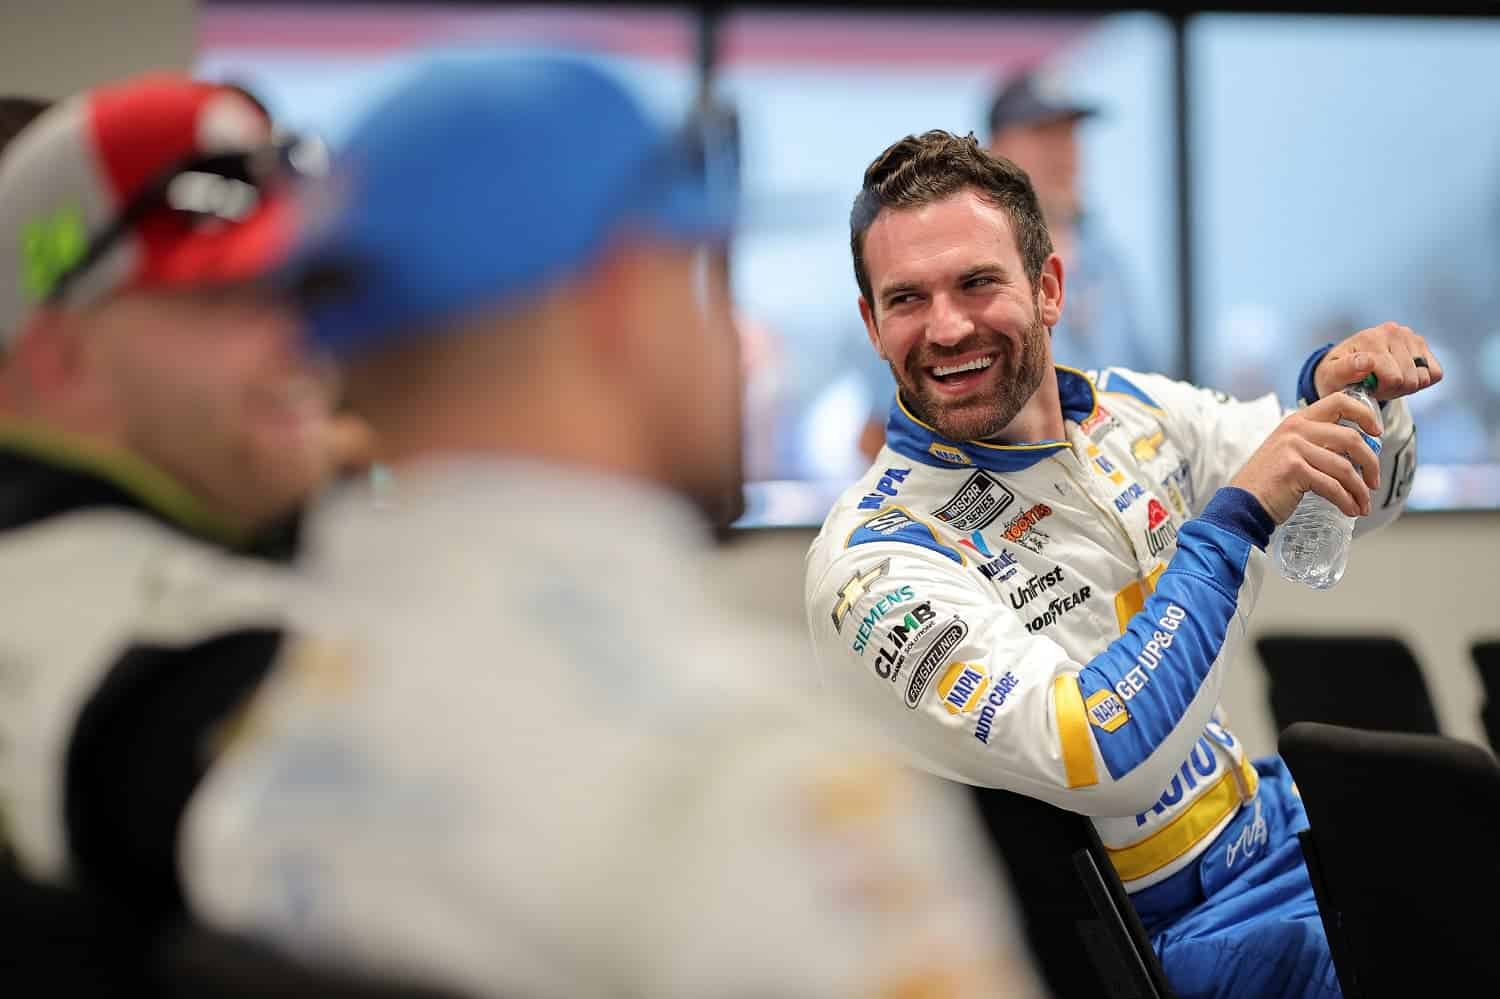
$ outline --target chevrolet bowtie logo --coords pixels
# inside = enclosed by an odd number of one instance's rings
[[[857,573],[839,590],[839,599],[832,613],[832,619],[836,632],[841,632],[842,623],[856,605],[868,592],[868,587],[876,580],[887,573],[890,559],[885,559],[863,574]]]
[[[1149,436],[1140,438],[1133,442],[1132,447],[1133,456],[1139,461],[1149,461],[1156,456],[1158,447],[1163,443],[1164,437],[1163,432],[1159,431]]]

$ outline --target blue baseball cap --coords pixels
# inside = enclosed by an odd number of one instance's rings
[[[726,239],[734,217],[735,189],[732,147],[715,132],[715,116],[700,113],[676,131],[654,123],[616,78],[584,56],[553,53],[434,62],[363,118],[336,159],[332,175],[303,192],[301,233],[274,281],[300,303],[313,344],[341,359],[425,335],[466,313],[520,303],[587,269],[614,237],[626,234],[690,243]]]

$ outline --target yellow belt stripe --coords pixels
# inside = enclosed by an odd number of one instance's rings
[[[1054,679],[1054,707],[1068,788],[1096,785],[1098,781],[1093,744],[1083,700],[1075,675],[1061,675]]]
[[[1258,785],[1258,776],[1247,760],[1240,765],[1246,791],[1242,794],[1233,769],[1228,771],[1206,792],[1197,798],[1187,809],[1143,841],[1128,847],[1107,850],[1121,880],[1127,882],[1144,877],[1168,865],[1188,852],[1221,821],[1244,801],[1253,796]]]

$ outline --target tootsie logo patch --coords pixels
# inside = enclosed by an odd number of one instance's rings
[[[1046,544],[1051,538],[1036,526],[1039,522],[1052,514],[1052,509],[1047,504],[1038,503],[1016,517],[1007,524],[1003,533],[1004,540],[1024,547],[1038,554]]]

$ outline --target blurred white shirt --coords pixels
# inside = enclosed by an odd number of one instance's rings
[[[810,652],[802,635],[754,629],[707,597],[710,548],[689,506],[652,489],[583,473],[518,463],[451,461],[399,472],[395,505],[373,509],[365,496],[333,501],[310,525],[306,588],[296,613],[301,635],[235,733],[186,815],[179,852],[185,887],[196,914],[216,926],[259,934],[300,955],[419,976],[477,996],[1018,996],[1038,993],[1023,933],[962,791],[838,742],[836,709],[812,693]]]

